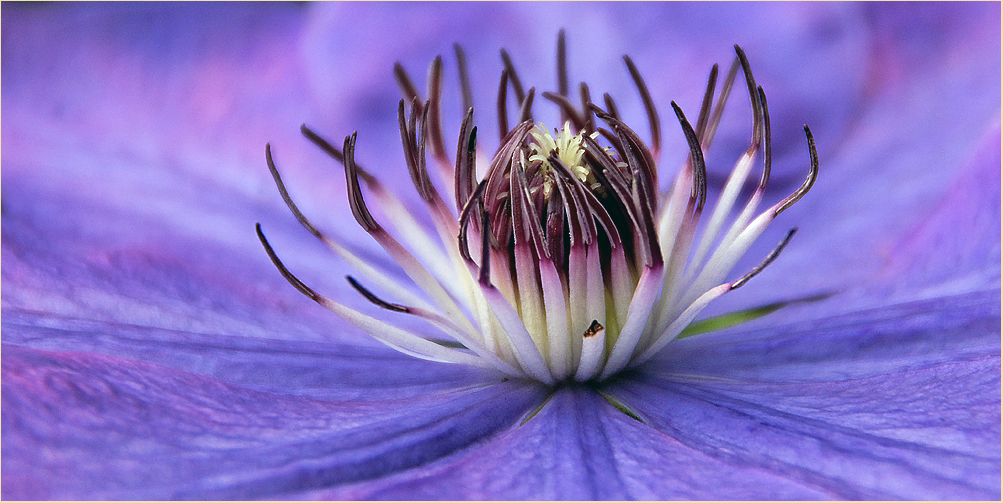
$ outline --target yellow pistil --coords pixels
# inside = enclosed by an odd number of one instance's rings
[[[585,151],[583,144],[584,131],[572,135],[570,121],[565,121],[562,131],[555,129],[556,139],[548,132],[543,123],[538,123],[530,133],[532,140],[529,145],[530,149],[530,155],[528,159],[530,163],[541,162],[541,173],[545,175],[543,188],[545,196],[549,196],[553,187],[553,167],[547,159],[552,151],[556,151],[558,157],[571,171],[579,181],[590,184],[595,181],[590,178],[590,168],[582,161]],[[596,138],[599,133],[592,133],[592,139]]]

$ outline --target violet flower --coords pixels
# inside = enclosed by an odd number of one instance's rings
[[[59,5],[3,4],[3,331],[2,496],[21,499],[96,498],[446,498],[707,499],[836,498],[995,499],[1000,497],[999,4],[900,5],[631,4]],[[728,329],[674,341],[641,365],[593,384],[544,385],[469,366],[425,361],[395,352],[303,298],[276,273],[250,228],[259,221],[288,269],[312,288],[360,311],[427,335],[429,329],[409,316],[372,306],[342,278],[353,270],[300,228],[278,199],[261,155],[267,140],[289,191],[309,219],[371,265],[394,266],[353,222],[340,167],[298,134],[301,122],[332,139],[358,130],[355,156],[417,215],[425,215],[402,160],[391,65],[397,59],[414,74],[458,41],[466,51],[480,141],[499,137],[489,123],[503,46],[526,82],[545,90],[553,80],[554,39],[566,27],[570,78],[613,95],[627,124],[645,124],[644,111],[620,55],[631,54],[664,120],[660,164],[664,191],[691,149],[666,119],[671,101],[696,115],[712,62],[730,63],[733,43],[741,44],[770,100],[773,174],[763,201],[778,202],[803,183],[808,159],[800,126],[811,124],[823,171],[809,196],[784,212],[727,277],[731,282],[756,266],[792,225],[801,229],[780,258],[736,293],[719,298],[703,315],[784,305],[767,316]],[[749,142],[749,94],[735,92],[706,160],[708,185],[717,189]],[[446,91],[442,107],[446,132],[460,130],[462,100]],[[378,292],[387,303],[406,292]]]

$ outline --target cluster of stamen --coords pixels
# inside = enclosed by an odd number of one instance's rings
[[[714,95],[718,70],[714,64],[696,126],[691,126],[679,106],[671,103],[691,152],[668,193],[660,194],[656,164],[660,146],[660,125],[651,97],[632,60],[624,58],[647,110],[652,139],[650,148],[622,120],[610,95],[603,95],[605,109],[592,102],[587,85],[579,85],[580,109],[568,97],[563,31],[558,40],[558,93],[541,93],[560,108],[564,126],[551,135],[542,124],[534,125],[532,116],[533,88],[524,93],[510,58],[502,50],[503,70],[498,94],[500,145],[480,178],[476,161],[477,139],[463,53],[456,45],[466,115],[461,124],[455,161],[450,161],[443,140],[439,107],[442,84],[442,62],[437,57],[429,68],[429,100],[423,101],[401,65],[394,70],[405,97],[397,107],[405,160],[415,189],[428,208],[433,230],[406,209],[400,200],[354,160],[356,134],[349,135],[340,151],[305,127],[302,133],[344,165],[352,214],[404,271],[423,296],[402,285],[394,273],[377,269],[310,224],[288,196],[266,145],[266,159],[284,201],[303,226],[329,246],[371,284],[400,298],[400,303],[387,302],[349,275],[348,282],[368,300],[383,308],[420,317],[435,329],[430,335],[404,330],[316,293],[284,268],[258,226],[259,239],[282,274],[304,294],[392,347],[422,358],[479,366],[545,382],[601,380],[650,358],[678,336],[710,301],[748,281],[774,260],[793,234],[793,228],[760,265],[735,281],[723,281],[742,255],[777,215],[801,198],[815,182],[818,163],[811,132],[805,127],[811,160],[810,174],[799,190],[755,216],[771,172],[770,129],[765,93],[755,84],[747,58],[740,48],[716,101]],[[738,70],[744,73],[753,110],[753,139],[730,176],[698,240],[695,233],[706,202],[707,182],[703,153],[710,145]],[[760,149],[764,155],[763,174],[755,190],[736,216],[732,210]],[[392,218],[396,238],[372,217],[362,194],[362,184]],[[426,171],[426,146],[431,152],[456,206],[451,209]],[[506,105],[510,87],[519,106],[519,122],[510,130]]]

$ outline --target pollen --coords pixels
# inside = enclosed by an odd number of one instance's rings
[[[480,146],[463,50],[455,45],[464,109],[453,159],[447,151],[441,119],[442,58],[437,56],[428,69],[428,97],[424,100],[401,64],[393,68],[403,95],[397,110],[404,163],[426,213],[418,214],[355,159],[357,132],[347,136],[339,149],[303,125],[302,134],[345,167],[348,205],[357,221],[396,263],[396,269],[368,262],[306,219],[289,196],[266,144],[266,162],[282,198],[300,224],[337,254],[359,276],[346,276],[351,286],[386,315],[380,317],[318,293],[286,269],[258,225],[257,235],[277,269],[299,292],[393,348],[422,359],[474,366],[551,385],[567,381],[601,381],[650,359],[678,337],[711,301],[745,284],[775,260],[795,233],[791,228],[759,265],[736,279],[728,279],[740,258],[776,217],[807,194],[818,174],[818,159],[811,131],[805,126],[810,163],[805,183],[787,197],[759,211],[771,173],[771,130],[765,91],[755,83],[746,53],[735,45],[736,56],[716,97],[718,66],[712,67],[696,123],[692,125],[676,102],[670,104],[690,152],[665,191],[659,182],[661,128],[656,107],[636,65],[627,55],[623,58],[646,111],[650,142],[628,126],[608,93],[598,105],[585,82],[578,86],[579,105],[574,103],[567,88],[565,38],[562,30],[557,43],[558,90],[540,94],[560,109],[562,127],[552,132],[532,118],[535,88],[524,89],[509,55],[502,50],[503,67],[496,104],[500,136],[488,163],[478,163]],[[712,206],[707,204],[708,184],[704,159],[739,71],[747,84],[752,114],[752,136]],[[401,329],[393,320],[399,316],[414,316],[425,322],[425,329]],[[390,227],[385,227],[371,214],[365,194],[381,209]],[[750,179],[753,166],[762,160],[759,182]],[[738,199],[748,181],[755,187],[742,203]],[[509,127],[511,101],[518,109],[515,126]]]
[[[589,177],[591,170],[583,160],[585,149],[582,137],[585,131],[581,131],[576,134],[572,133],[570,121],[565,121],[563,129],[555,131],[554,137],[549,133],[543,123],[537,123],[536,127],[531,131],[531,142],[529,143],[530,155],[528,159],[530,163],[540,163],[541,175],[545,177],[543,189],[545,197],[550,197],[554,182],[554,167],[547,158],[552,154],[556,154],[559,160],[566,166],[578,181],[583,182],[596,183],[593,176],[591,181]],[[598,133],[594,132],[591,137],[594,141],[597,137]]]

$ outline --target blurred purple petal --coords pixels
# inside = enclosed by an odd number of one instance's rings
[[[892,260],[884,274],[889,277],[908,278],[910,283],[939,284],[941,293],[945,288],[964,291],[999,285],[1000,233],[1000,207],[997,203],[1000,199],[1000,124],[998,121],[986,131],[973,153],[950,183],[932,211],[914,228],[909,230],[890,252]]]

